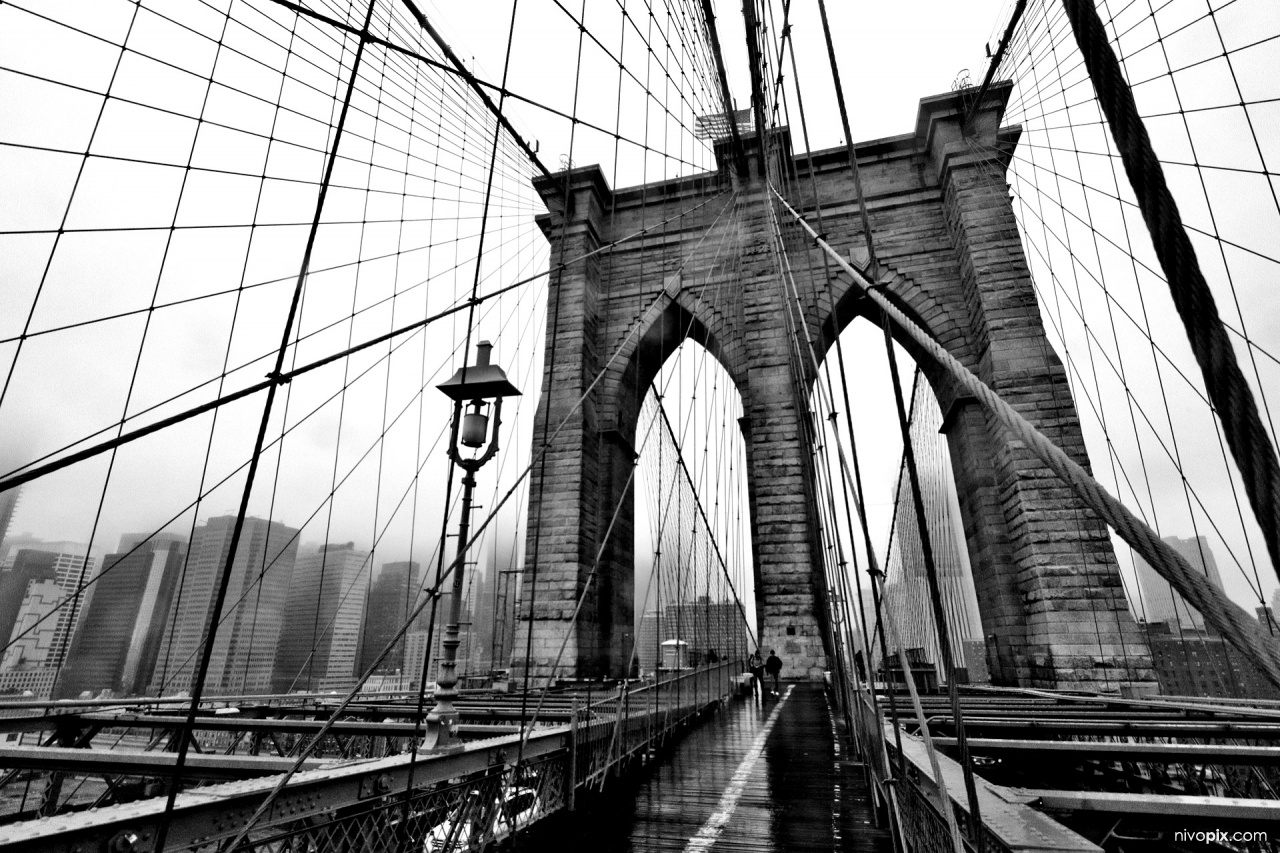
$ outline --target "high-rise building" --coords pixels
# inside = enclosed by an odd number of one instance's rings
[[[411,630],[404,636],[404,669],[402,679],[402,683],[409,689],[417,690],[421,688],[421,677],[425,653],[427,648],[428,632],[424,630]],[[431,673],[428,680],[434,679],[434,673]]]
[[[408,618],[416,604],[420,585],[419,564],[410,560],[383,564],[369,591],[363,629],[363,637],[359,665],[360,673],[367,672],[377,657]],[[378,673],[393,673],[405,668],[405,641],[402,637],[378,666]]]
[[[297,549],[296,528],[254,517],[246,517],[235,559],[230,566],[226,597],[205,683],[205,693],[264,693],[271,690],[275,658]],[[185,568],[175,592],[164,643],[153,672],[149,692],[170,695],[191,690],[201,655],[202,641],[212,620],[215,595],[222,569],[227,565],[235,515],[212,517],[194,531]]]
[[[13,515],[15,511],[21,492],[21,486],[0,492],[0,562],[2,562],[7,548],[6,542]]]
[[[487,549],[482,560],[483,567],[469,574],[468,582],[473,590],[472,600],[470,634],[472,641],[469,646],[466,671],[473,673],[487,672],[496,666],[493,662],[496,596],[496,587],[493,581],[496,567],[492,560],[493,549]]]
[[[104,557],[102,572],[94,585],[95,593],[74,636],[56,692],[60,698],[74,698],[82,692],[109,690],[119,696],[137,695],[146,689],[163,642],[163,632],[187,549],[185,536],[163,532],[152,535],[131,533],[122,537],[117,552]]]
[[[747,643],[746,624],[736,603],[729,601],[710,601],[707,595],[702,595],[695,601],[667,606],[661,628],[665,640],[677,639],[688,643],[690,662],[696,665],[705,661],[713,650],[718,659],[745,659],[749,652],[746,648]]]
[[[97,560],[87,557],[87,545],[70,542],[44,543],[42,550],[22,549],[15,556],[14,564],[0,581],[0,629],[9,628],[3,636],[11,644],[0,662],[0,671],[9,672],[47,669],[56,671],[64,661],[68,644],[86,598],[81,586],[92,577]]]
[[[53,658],[58,637],[58,620],[53,616],[65,597],[62,586],[55,580],[33,581],[28,585],[9,639],[9,644],[0,660],[0,672],[52,668],[54,664]]]
[[[1139,555],[1134,553],[1134,561],[1141,592],[1142,606],[1138,615],[1141,620],[1150,623],[1164,622],[1170,625],[1200,630],[1206,628],[1203,616],[1186,602],[1179,592]],[[1223,590],[1223,583],[1207,538],[1201,536],[1182,538],[1171,536],[1162,539],[1179,552],[1195,570],[1200,571],[1219,590]]]
[[[64,599],[57,611],[54,640],[49,660],[51,666],[58,667],[64,662],[71,638],[78,623],[84,606],[91,600],[92,588],[84,590],[84,584],[94,578],[97,559],[87,556],[88,546],[80,543],[60,542],[54,544],[49,550],[56,550],[57,556],[54,565],[56,579],[63,591]]]
[[[438,679],[439,664],[443,656],[443,641],[450,608],[451,592],[440,595],[437,606],[434,626],[428,632],[430,605],[424,610],[420,628],[416,627],[405,635],[405,673],[414,689],[418,688],[421,679],[423,657],[427,650],[427,637],[430,632],[430,656],[427,662],[427,684],[432,684]],[[457,666],[456,673],[460,677],[471,673],[466,665],[474,639],[471,630],[469,609],[464,599],[460,617],[459,645],[456,656]]]
[[[692,602],[667,605],[664,611],[651,610],[644,613],[638,627],[635,652],[639,673],[651,673],[658,658],[660,643],[670,640],[685,641],[688,664],[696,666],[705,663],[713,650],[718,660],[745,660],[749,652],[746,625],[738,605],[731,601],[711,601],[704,595]]]
[[[274,693],[349,690],[355,683],[360,654],[361,633],[370,571],[370,554],[348,542],[343,544],[329,544],[297,556],[290,585],[282,632],[275,660]]]
[[[1224,638],[1210,631],[1187,627],[1173,627],[1163,621],[1146,624],[1146,638],[1161,691],[1163,695],[1280,700],[1280,691],[1268,679],[1264,673],[1228,644]]]
[[[49,698],[84,598],[83,592],[76,593],[79,585],[90,578],[96,561],[86,557],[87,546],[78,543],[56,542],[44,544],[46,551],[20,550],[0,587],[0,618],[11,627],[5,636],[10,644],[0,659],[0,692],[30,692],[38,698]]]
[[[650,610],[644,612],[640,620],[637,632],[636,649],[636,655],[641,673],[652,673],[659,658],[659,645],[665,638],[660,634],[661,623],[659,610]]]
[[[942,431],[942,412],[928,383],[918,376],[912,398],[910,441],[916,461],[924,513],[954,665],[965,670],[965,677],[970,678],[968,659],[985,648],[967,547],[961,524],[948,446]],[[886,566],[883,605],[890,613],[897,633],[897,645],[905,649],[922,649],[922,660],[936,665],[940,679],[945,677],[920,533],[909,477],[903,465],[896,488],[896,508]],[[972,667],[974,673],[985,672],[985,659]],[[894,643],[889,643],[889,654],[894,655]]]
[[[507,669],[511,660],[516,639],[516,629],[518,618],[516,611],[520,598],[520,588],[521,570],[495,568],[492,597],[490,606],[493,618],[489,639],[491,650],[492,668],[499,670]]]
[[[51,544],[29,532],[15,533],[11,531],[6,537],[0,551],[0,569],[6,570],[12,566],[16,559],[17,552],[24,549],[33,550],[46,550],[46,546]]]
[[[49,551],[23,548],[15,554],[12,567],[0,572],[0,635],[7,643],[11,635],[29,585],[34,582],[56,579],[55,563],[58,555]]]

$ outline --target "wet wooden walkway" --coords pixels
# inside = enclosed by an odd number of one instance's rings
[[[888,833],[873,827],[861,772],[837,751],[832,718],[820,685],[783,685],[783,696],[734,701],[693,731],[658,765],[638,773],[636,780],[620,783],[606,795],[582,799],[577,811],[550,817],[502,848],[521,851],[589,851],[593,853],[737,851],[764,853],[791,851],[891,851]]]

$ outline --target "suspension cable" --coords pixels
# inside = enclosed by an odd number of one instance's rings
[[[1260,625],[1187,563],[1186,559],[1105,490],[1094,478],[1017,412],[872,285],[864,273],[847,262],[775,191],[778,201],[817,243],[887,315],[893,322],[1019,438],[1089,506],[1164,577],[1231,642],[1275,684],[1280,687],[1280,645],[1263,632]]]

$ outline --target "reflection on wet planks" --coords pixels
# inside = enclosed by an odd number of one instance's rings
[[[560,850],[609,851],[667,851],[695,853],[708,850],[770,853],[774,851],[890,851],[888,833],[874,827],[860,771],[842,762],[836,753],[830,712],[819,685],[800,684],[783,688],[783,696],[729,703],[715,718],[694,730],[657,766],[599,797],[580,798],[578,811],[552,817],[504,845],[505,850],[528,852]]]

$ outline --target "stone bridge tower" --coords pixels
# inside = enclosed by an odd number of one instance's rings
[[[546,360],[533,449],[538,450],[560,426],[531,480],[523,608],[512,668],[546,676],[563,645],[561,674],[622,675],[631,651],[634,579],[632,495],[624,487],[634,459],[639,404],[662,362],[687,337],[693,337],[723,364],[742,397],[760,645],[777,649],[792,677],[821,678],[830,645],[819,561],[821,548],[806,419],[813,370],[795,366],[766,187],[755,169],[744,179],[723,163],[720,172],[613,191],[594,165],[534,181],[551,212],[539,221],[552,247],[552,269],[569,260],[549,290]],[[970,127],[962,129],[966,92],[923,99],[914,132],[855,146],[881,266],[866,272],[943,345],[1079,462],[1089,465],[1064,368],[1046,339],[1003,176],[1020,131],[999,127],[1010,86],[993,85]],[[1037,687],[1108,687],[1153,682],[1149,654],[1129,613],[1106,527],[974,400],[960,394],[923,356],[917,358],[941,403],[993,680]],[[850,281],[837,279],[829,291],[815,247],[787,245],[806,320],[820,360],[848,322],[870,310]],[[846,152],[842,147],[812,155],[828,241],[858,263],[862,235]],[[772,171],[792,173],[786,194],[794,207],[812,220],[815,207],[806,160],[792,159],[782,130],[768,148],[781,149]],[[618,518],[575,626],[568,625],[615,510]],[[580,261],[595,249],[669,219],[664,226]],[[532,629],[531,656],[523,654]]]

